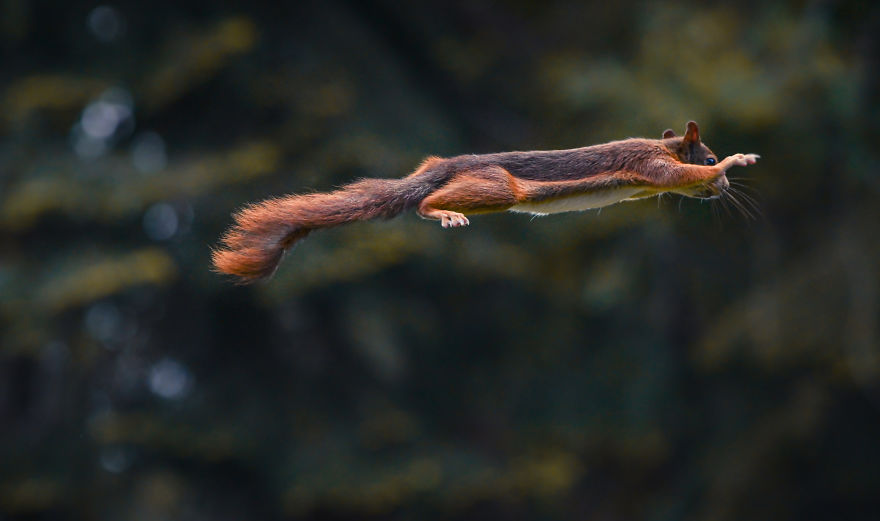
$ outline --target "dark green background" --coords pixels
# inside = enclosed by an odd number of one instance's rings
[[[0,520],[453,519],[738,520],[877,519],[880,514],[880,193],[878,86],[880,7],[870,2],[363,2],[119,2],[107,9],[88,2],[0,1]],[[242,204],[280,193],[326,190],[357,177],[396,177],[408,174],[424,156],[574,147],[633,136],[658,137],[667,126],[681,132],[689,118],[700,122],[704,140],[721,157],[738,152],[760,153],[758,165],[732,170],[764,214],[754,221],[710,203],[669,197],[538,219],[516,214],[476,216],[469,228],[448,230],[410,214],[387,222],[359,223],[313,235],[289,255],[272,281],[243,289],[210,272],[209,250]]]

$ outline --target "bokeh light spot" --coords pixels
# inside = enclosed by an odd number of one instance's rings
[[[87,23],[89,29],[96,39],[104,43],[109,43],[114,41],[121,37],[125,29],[125,21],[121,13],[115,7],[103,5],[105,6],[99,6],[92,10],[88,16]]]
[[[73,127],[71,135],[72,146],[77,155],[83,158],[95,158],[104,154],[121,138],[131,134],[134,128],[133,101],[131,94],[127,90],[120,88],[112,88],[105,91],[96,99],[91,102],[85,107],[79,120]]]
[[[166,147],[164,141],[159,134],[152,132],[141,132],[134,140],[132,147],[132,165],[139,171],[145,173],[153,173],[164,169],[167,163]]]
[[[86,329],[93,338],[106,344],[118,336],[120,328],[122,324],[122,317],[120,312],[116,306],[110,303],[99,303],[90,307],[86,313],[85,320]]]
[[[169,358],[164,358],[151,367],[149,374],[148,381],[150,390],[156,395],[166,399],[175,399],[184,397],[190,390],[192,379],[190,374],[186,367],[174,360]]]
[[[163,241],[171,238],[177,233],[179,224],[179,219],[176,211],[169,203],[155,203],[145,212],[143,220],[143,225],[145,233],[154,241]]]
[[[109,447],[101,450],[99,457],[101,466],[107,471],[116,474],[121,473],[129,467],[130,462],[130,458],[126,451],[118,447]]]

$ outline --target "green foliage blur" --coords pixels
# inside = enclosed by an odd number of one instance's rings
[[[784,2],[529,2],[344,0],[289,2],[37,2],[2,0],[0,12],[0,520],[281,520],[597,519],[602,520],[878,519],[880,512],[880,135],[880,4],[860,1]],[[448,230],[412,215],[318,232],[290,253],[271,282],[241,288],[210,271],[209,253],[237,207],[273,195],[329,189],[355,178],[406,176],[424,156],[575,147],[634,136],[657,137],[669,126],[681,133],[689,118],[700,122],[704,141],[721,157],[742,151],[763,155],[757,166],[731,170],[737,188],[757,201],[753,220],[735,208],[672,196],[538,219],[519,214],[476,216],[469,228]]]

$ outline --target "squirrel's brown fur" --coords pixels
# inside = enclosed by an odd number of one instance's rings
[[[724,172],[732,166],[752,164],[758,156],[737,154],[718,163],[712,151],[701,143],[697,123],[689,122],[684,137],[677,137],[670,129],[663,133],[663,140],[632,139],[569,150],[517,152],[426,159],[414,173],[402,179],[362,179],[331,192],[278,197],[249,206],[234,215],[235,223],[222,238],[222,246],[213,252],[213,264],[217,271],[236,276],[245,283],[268,277],[274,272],[285,251],[313,230],[335,226],[353,221],[392,217],[415,206],[422,217],[440,220],[444,227],[469,224],[465,215],[509,210],[548,213],[601,206],[619,201],[672,192],[694,197],[715,197],[728,187]]]

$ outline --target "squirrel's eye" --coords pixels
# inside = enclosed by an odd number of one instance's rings
[[[705,160],[705,164],[708,165],[715,165],[716,163],[716,159],[714,158],[708,158]]]

